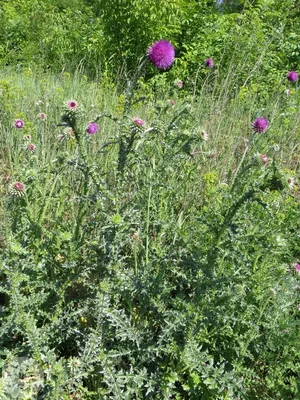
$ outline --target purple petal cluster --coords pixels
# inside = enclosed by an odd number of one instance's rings
[[[98,127],[97,123],[93,122],[90,122],[87,128],[87,132],[88,134],[92,134],[92,135],[97,133],[98,131]]]
[[[135,118],[133,122],[137,125],[140,126],[141,126],[145,125],[145,121],[141,119],[137,118]]]
[[[18,129],[22,129],[24,126],[24,121],[20,119],[16,119],[15,122],[15,127]]]
[[[269,124],[267,120],[265,118],[261,117],[259,117],[252,123],[252,127],[255,132],[257,133],[261,133],[265,132]]]
[[[291,82],[296,82],[298,79],[298,73],[295,71],[290,71],[287,75],[287,79]]]
[[[174,60],[175,56],[175,50],[173,46],[169,41],[165,40],[159,40],[151,45],[148,50],[147,54],[149,59],[152,63],[155,66],[159,69],[165,69],[169,68],[172,64]]]
[[[206,67],[211,68],[212,68],[214,64],[212,59],[211,58],[207,58],[204,63]]]

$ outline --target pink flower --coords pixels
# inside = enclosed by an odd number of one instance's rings
[[[25,189],[25,185],[21,182],[18,181],[13,184],[13,188],[18,191],[24,191]]]
[[[265,118],[261,117],[259,117],[252,123],[252,127],[255,132],[257,133],[261,133],[265,132],[269,124],[267,120]]]
[[[179,89],[181,89],[183,86],[183,82],[180,80],[178,80],[176,84]]]
[[[174,60],[175,56],[175,50],[173,46],[169,41],[165,40],[159,40],[151,45],[148,50],[147,54],[149,59],[152,63],[155,66],[160,69],[165,69],[169,68],[172,64]]]
[[[294,267],[297,272],[300,272],[300,264],[298,263],[296,263],[292,265],[294,266]]]
[[[43,120],[46,119],[46,114],[44,113],[40,113],[39,116],[39,118]]]
[[[140,126],[144,126],[145,122],[145,121],[141,119],[135,118],[133,122],[137,125]]]
[[[27,148],[30,152],[34,152],[36,148],[36,146],[32,143],[30,144],[28,144]]]
[[[290,71],[287,75],[287,79],[291,82],[296,82],[298,79],[298,73],[295,71]]]
[[[15,182],[11,185],[10,186],[10,191],[11,195],[20,197],[24,195],[25,193],[25,186],[22,182],[18,181],[16,182]]]
[[[97,133],[98,131],[98,127],[97,123],[93,122],[90,122],[87,128],[87,132],[88,134],[92,134],[92,135]]]
[[[269,160],[268,158],[265,154],[261,154],[261,158],[263,165],[267,164]]]
[[[207,58],[204,63],[206,67],[211,68],[212,68],[214,64],[212,59],[211,58]]]
[[[22,129],[24,126],[24,121],[20,119],[16,119],[15,122],[15,127],[18,129]]]
[[[69,110],[71,111],[75,111],[78,107],[78,102],[74,100],[69,100],[71,101],[67,101],[66,105]]]

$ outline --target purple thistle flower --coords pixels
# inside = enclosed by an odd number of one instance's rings
[[[137,125],[139,126],[143,126],[145,123],[145,121],[141,119],[135,118],[133,122]]]
[[[257,133],[261,133],[265,132],[269,124],[267,120],[265,118],[261,117],[259,117],[252,123],[252,127],[255,132]]]
[[[36,147],[33,143],[29,143],[31,144],[28,144],[27,148],[30,152],[34,152],[36,148]]]
[[[25,185],[22,183],[18,181],[13,184],[14,189],[18,191],[22,191],[25,190]]]
[[[43,120],[46,119],[46,114],[44,113],[40,113],[39,116],[39,118]]]
[[[300,272],[300,264],[299,263],[295,263],[294,266],[295,270],[298,272]]]
[[[16,119],[15,122],[15,124],[14,124],[17,129],[22,129],[24,126],[24,121],[20,119]]]
[[[14,196],[23,196],[25,192],[25,186],[22,182],[18,181],[16,182],[14,182],[10,187],[10,193]]]
[[[175,56],[175,50],[173,46],[169,41],[165,40],[159,40],[151,45],[148,49],[147,54],[149,59],[152,63],[155,66],[160,69],[165,69],[169,68],[172,64],[174,60]]]
[[[78,102],[74,100],[71,100],[66,103],[67,108],[71,111],[75,111],[76,110],[78,106]]]
[[[295,71],[291,71],[286,75],[288,76],[286,76],[289,81],[292,82],[296,82],[298,79],[298,73]]]
[[[92,134],[92,135],[97,133],[98,131],[98,127],[97,123],[93,122],[90,122],[87,128],[87,132],[88,134]]]
[[[204,63],[206,67],[211,68],[212,68],[214,64],[212,59],[211,58],[207,58]]]

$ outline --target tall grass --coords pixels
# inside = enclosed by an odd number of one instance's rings
[[[2,323],[0,328],[2,376],[0,390],[1,398],[98,399],[293,399],[299,395],[298,287],[299,277],[296,266],[300,259],[299,236],[299,112],[299,95],[297,87],[287,97],[284,85],[274,94],[251,93],[245,87],[232,89],[230,79],[220,83],[217,72],[212,72],[205,82],[188,85],[182,89],[161,79],[146,85],[141,81],[130,108],[126,110],[126,95],[108,81],[91,82],[81,74],[45,75],[26,70],[21,74],[3,70],[0,77],[1,109],[0,167],[1,183],[1,305]],[[258,116],[265,116],[271,124],[266,132],[253,135],[251,124]],[[86,133],[89,121],[96,121],[100,129],[94,136]],[[79,105],[75,112],[66,110],[66,101],[75,99]],[[15,118],[25,120],[21,130],[14,127]],[[24,183],[25,191],[18,192],[14,187],[15,182]],[[145,120],[143,127],[134,122],[135,118]],[[30,142],[36,146],[34,153],[27,150]],[[262,154],[268,155],[268,164],[263,163]]]

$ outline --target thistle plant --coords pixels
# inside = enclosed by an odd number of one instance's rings
[[[299,396],[297,377],[300,373],[297,358],[300,351],[296,327],[299,316],[299,244],[298,169],[292,166],[297,155],[298,121],[293,118],[285,128],[293,131],[293,136],[283,135],[286,103],[278,103],[273,113],[273,100],[263,113],[271,120],[259,116],[249,127],[248,138],[243,137],[244,122],[260,106],[254,97],[250,106],[243,99],[213,96],[192,97],[185,93],[189,80],[179,91],[178,80],[164,81],[164,89],[157,94],[150,84],[141,90],[138,79],[123,96],[112,95],[112,87],[78,78],[71,81],[64,76],[64,83],[42,82],[44,89],[35,95],[41,81],[35,78],[31,83],[36,90],[22,90],[31,95],[22,108],[15,88],[10,97],[15,99],[10,112],[3,113],[0,151],[4,162],[0,167],[0,230],[0,309],[2,318],[0,331],[1,359],[0,398],[86,399],[151,399],[285,399]],[[158,47],[158,66],[169,68],[174,53],[171,49],[166,60]],[[25,123],[22,128],[15,127],[16,116]],[[62,116],[58,115],[59,106],[66,98],[73,99],[64,102]],[[274,143],[280,139],[281,151],[274,150]],[[39,110],[47,115],[47,119],[38,117]],[[146,101],[139,101],[141,94]]]

